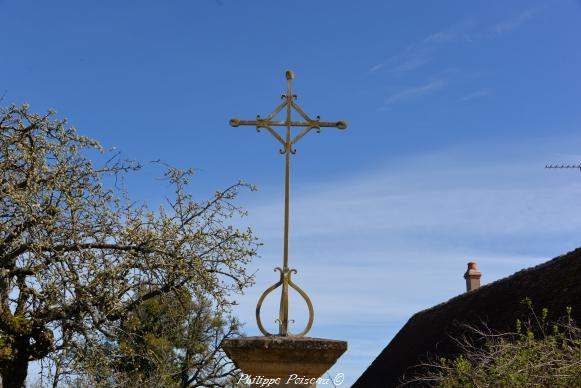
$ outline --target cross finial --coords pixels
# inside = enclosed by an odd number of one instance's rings
[[[289,210],[290,204],[290,156],[296,152],[293,147],[300,139],[313,129],[319,132],[324,127],[335,127],[339,129],[346,129],[348,124],[344,121],[330,122],[321,122],[319,116],[312,120],[295,101],[297,97],[292,94],[292,82],[295,73],[291,70],[287,70],[285,75],[287,80],[287,93],[282,96],[283,100],[265,119],[257,116],[256,120],[241,120],[236,118],[230,119],[230,125],[234,127],[243,126],[255,126],[257,131],[264,127],[283,147],[280,152],[285,155],[285,199],[283,267],[276,267],[275,271],[280,271],[280,280],[264,292],[259,299],[256,310],[256,317],[258,326],[261,332],[266,335],[272,335],[263,326],[260,317],[260,312],[263,301],[268,294],[281,285],[282,289],[278,322],[279,326],[279,331],[278,335],[283,336],[291,335],[288,329],[288,287],[295,289],[304,299],[309,310],[309,320],[304,330],[296,335],[303,336],[310,330],[314,319],[314,312],[312,304],[307,294],[291,280],[291,275],[298,272],[288,267]],[[286,121],[275,121],[275,117],[286,107]],[[292,115],[293,109],[302,117],[303,121],[292,121]],[[284,137],[277,132],[273,127],[287,127]],[[293,137],[291,131],[295,127],[304,128],[298,134]]]

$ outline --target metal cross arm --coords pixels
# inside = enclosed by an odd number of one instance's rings
[[[282,95],[283,102],[278,105],[267,117],[263,118],[257,115],[256,120],[243,120],[236,118],[230,119],[230,125],[234,127],[243,126],[254,126],[258,132],[263,127],[284,147],[279,151],[285,155],[285,194],[283,266],[275,269],[280,272],[280,280],[265,291],[259,299],[256,310],[256,317],[258,326],[261,332],[266,335],[273,335],[264,329],[260,317],[261,306],[266,296],[277,288],[281,287],[281,296],[279,317],[276,321],[279,325],[279,331],[278,335],[285,336],[291,335],[288,329],[289,320],[288,313],[288,292],[289,286],[299,293],[305,301],[309,310],[309,320],[306,326],[297,336],[304,336],[310,329],[314,319],[314,311],[308,295],[297,285],[292,281],[291,276],[298,272],[288,267],[290,188],[290,156],[295,153],[293,146],[310,131],[314,128],[318,133],[322,127],[335,127],[339,129],[346,129],[348,124],[344,121],[330,122],[321,122],[319,115],[314,120],[309,117],[295,101],[297,96],[292,94],[292,81],[294,77],[293,71],[288,70],[286,76],[288,89],[286,94]],[[282,121],[273,119],[286,108],[286,119]],[[304,121],[293,121],[292,116],[293,110],[299,114]],[[284,137],[276,131],[274,127],[286,127]],[[291,131],[292,127],[303,128],[300,132],[293,137]]]
[[[288,89],[287,94],[281,96],[285,100],[270,114],[266,118],[262,118],[258,114],[255,120],[243,120],[236,118],[231,119],[229,124],[233,127],[244,126],[255,126],[258,132],[262,128],[267,130],[287,149],[290,143],[291,146],[295,144],[312,129],[315,129],[318,133],[322,127],[332,127],[340,129],[346,129],[348,124],[344,121],[330,122],[321,122],[319,116],[314,120],[310,118],[294,100],[298,97],[292,94],[292,80],[295,74],[290,70],[286,72],[286,76],[288,83]],[[286,140],[272,127],[287,127],[287,129],[294,127],[303,127],[304,129],[292,139],[288,135]],[[287,121],[273,120],[276,115],[282,111],[286,106],[287,110]],[[292,108],[306,121],[292,121],[291,116]]]
[[[283,139],[272,127],[282,126],[293,127],[306,127],[291,140],[291,145],[295,144],[312,129],[316,129],[319,133],[321,127],[335,127],[341,129],[346,129],[347,125],[345,121],[333,122],[322,122],[318,120],[314,120],[306,119],[309,121],[292,121],[288,122],[284,121],[274,121],[266,119],[262,119],[258,115],[256,120],[241,120],[236,118],[230,119],[230,125],[234,127],[243,126],[255,126],[258,132],[262,128],[267,129],[283,146],[287,145]],[[298,105],[293,102],[292,106],[297,112],[301,112],[297,109]],[[287,104],[286,101],[282,104],[283,108]]]
[[[256,120],[242,120],[235,118],[231,119],[230,122],[231,126],[236,127],[242,125],[251,126],[255,126],[258,128],[262,128],[278,126],[304,127],[314,128],[329,127],[335,127],[341,129],[346,129],[347,125],[344,121],[334,122],[322,122],[317,120],[299,121],[293,121],[289,122],[283,121],[274,121],[267,119],[262,119],[258,115]],[[293,103],[293,107],[296,111],[297,104]],[[286,106],[286,102],[281,105]]]

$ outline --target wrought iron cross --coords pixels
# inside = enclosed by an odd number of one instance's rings
[[[305,329],[295,336],[304,336],[310,329],[314,319],[314,312],[312,304],[307,294],[291,280],[291,275],[298,270],[288,268],[288,253],[290,190],[290,157],[297,152],[293,147],[298,141],[313,129],[319,134],[321,127],[335,127],[341,129],[346,129],[348,124],[344,121],[332,122],[321,122],[319,115],[314,121],[305,113],[295,101],[297,96],[292,94],[292,81],[295,75],[290,69],[286,73],[287,85],[287,93],[282,96],[283,102],[274,109],[266,118],[262,118],[258,115],[255,120],[241,120],[236,118],[230,119],[230,126],[237,127],[242,125],[249,126],[254,126],[259,133],[262,127],[273,135],[283,147],[279,152],[285,156],[285,194],[284,217],[284,234],[283,267],[276,267],[275,271],[280,271],[280,280],[265,291],[259,299],[256,309],[256,317],[258,326],[261,332],[266,335],[273,335],[263,327],[260,317],[260,312],[263,301],[268,294],[280,286],[282,286],[279,317],[276,321],[279,325],[279,336],[292,336],[288,329],[289,320],[288,313],[288,289],[289,285],[299,293],[305,301],[309,310],[309,319]],[[281,121],[272,120],[286,107],[286,121]],[[293,108],[301,116],[304,121],[292,121],[292,115]],[[303,128],[296,136],[292,137],[291,128],[295,127]],[[284,138],[273,127],[286,127]]]

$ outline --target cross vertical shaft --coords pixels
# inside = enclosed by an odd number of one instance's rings
[[[293,72],[288,71],[286,75],[287,81],[286,108],[287,108],[286,120],[287,122],[285,148],[285,211],[284,218],[285,216],[284,233],[284,250],[283,254],[284,262],[284,268],[288,268],[288,247],[289,231],[290,189],[290,159],[292,146],[291,139],[291,131],[292,101],[292,84]]]
[[[292,93],[292,81],[295,75],[289,69],[286,73],[287,85],[287,93],[283,96],[283,102],[269,115],[264,119],[259,116],[254,120],[242,120],[234,118],[230,120],[230,126],[237,127],[241,125],[255,126],[258,132],[262,128],[266,129],[283,147],[280,152],[285,155],[285,188],[284,221],[283,262],[283,268],[276,267],[275,271],[280,271],[280,280],[265,291],[259,299],[256,310],[257,323],[261,332],[266,335],[273,335],[264,329],[260,317],[260,311],[264,298],[276,288],[281,287],[281,296],[279,314],[277,321],[279,325],[279,331],[278,335],[283,336],[291,335],[288,329],[289,319],[288,290],[289,286],[299,293],[305,301],[309,310],[309,320],[304,330],[295,336],[303,336],[309,331],[314,319],[314,311],[310,299],[306,293],[292,281],[291,275],[298,272],[288,267],[289,245],[290,192],[290,167],[291,157],[295,152],[293,146],[304,136],[314,128],[318,133],[322,127],[335,127],[344,130],[347,126],[345,121],[331,122],[321,122],[318,116],[313,120],[293,101],[297,98]],[[286,116],[285,121],[272,120],[286,107]],[[292,121],[292,115],[293,108],[305,121]],[[292,127],[303,127],[302,131],[293,138],[292,133]],[[284,138],[272,127],[286,127]]]
[[[283,253],[283,274],[289,272],[288,263],[289,241],[290,193],[290,159],[292,146],[291,141],[291,125],[290,125],[292,114],[292,83],[293,73],[288,70],[286,74],[287,82],[287,93],[285,97],[286,103],[286,121],[287,123],[284,149],[285,157],[285,192],[284,215],[284,230]],[[283,280],[279,313],[279,335],[285,336],[288,335],[288,277],[283,276]]]

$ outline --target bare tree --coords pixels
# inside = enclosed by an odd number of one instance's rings
[[[28,363],[34,360],[53,359],[56,378],[54,385],[90,357],[94,360],[105,359],[103,344],[116,339],[121,322],[147,301],[178,289],[188,290],[191,295],[204,295],[217,306],[229,306],[229,293],[240,291],[252,282],[252,276],[244,270],[248,260],[255,255],[256,243],[250,230],[241,231],[229,224],[229,218],[242,213],[232,202],[245,183],[238,183],[218,192],[210,199],[199,204],[185,190],[192,172],[170,168],[165,175],[175,189],[172,197],[157,212],[131,202],[125,190],[115,184],[118,178],[141,166],[113,157],[97,168],[87,156],[92,151],[104,152],[96,141],[79,135],[62,120],[55,119],[53,111],[43,115],[29,112],[28,105],[0,108],[0,372],[5,387],[22,387],[26,378]]]

